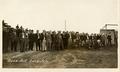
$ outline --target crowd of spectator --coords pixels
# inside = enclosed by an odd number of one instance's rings
[[[40,33],[38,29],[35,33],[34,30],[26,28],[26,29],[21,26],[17,25],[16,28],[12,28],[11,26],[5,26],[5,24],[3,21],[3,52],[16,51],[14,52],[18,51],[22,52],[29,51],[34,51],[32,50],[41,51],[58,51],[66,49],[71,49],[84,47],[88,49],[100,49],[101,47],[110,46],[111,46],[111,35],[99,34],[94,33],[90,34],[86,33],[82,33],[71,31],[50,31],[42,30],[44,31]],[[34,48],[35,46],[35,50]]]

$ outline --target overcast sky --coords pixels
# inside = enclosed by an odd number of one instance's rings
[[[28,28],[36,30],[44,30],[42,29],[49,30],[64,30],[65,19],[66,21],[66,26],[67,30],[71,30],[75,31],[93,33],[98,33],[101,27],[102,28],[106,23],[109,24],[118,24],[118,14],[117,1],[119,0],[0,0],[0,17],[1,21],[3,18],[5,21],[6,22],[13,27],[15,27],[18,23],[21,27],[21,24],[24,28]]]

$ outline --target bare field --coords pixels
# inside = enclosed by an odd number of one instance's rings
[[[117,48],[113,47],[108,47],[110,48],[102,48],[99,50],[88,50],[84,48],[67,49],[62,51],[49,51],[43,52],[39,51],[35,51],[21,52],[23,53],[17,52],[7,53],[3,54],[3,68],[117,68]]]

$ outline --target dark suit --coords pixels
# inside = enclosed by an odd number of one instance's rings
[[[21,32],[23,33],[20,33],[20,52],[24,52],[25,50],[25,46],[26,48],[25,43],[26,45],[25,41],[26,43],[25,37],[25,33]]]
[[[51,35],[52,34],[48,34],[47,36],[46,34],[46,40],[47,50],[52,50],[51,47],[52,40]]]
[[[43,41],[44,37],[46,37],[42,32],[40,37],[41,43]]]
[[[109,35],[107,36],[108,42],[109,47],[111,44],[111,39],[112,41],[111,35]]]
[[[57,34],[57,41],[56,39],[57,45],[57,50],[62,50],[63,48],[63,44],[62,35],[61,34]]]
[[[51,36],[52,38],[52,42],[51,47],[52,45],[52,50],[56,50],[56,41],[57,39],[56,34],[52,34]]]
[[[4,54],[6,52],[8,52],[9,40],[9,32],[3,31],[3,50]]]
[[[11,50],[13,51],[17,51],[17,40],[16,33],[15,32],[11,32],[10,34],[11,46]]]
[[[29,39],[29,50],[33,50],[34,40],[34,35],[35,34],[31,33],[28,35]]]
[[[69,37],[70,37],[68,33],[66,33],[62,35],[63,41],[63,43],[64,49],[68,48],[68,41]]]
[[[38,46],[40,51],[41,49],[41,39],[40,41],[41,35],[36,33],[35,36],[36,49],[37,52],[38,50]]]

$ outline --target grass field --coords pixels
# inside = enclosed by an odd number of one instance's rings
[[[29,51],[21,53],[19,52],[4,53],[3,56],[3,68],[117,68],[117,48],[113,47],[105,47],[107,48],[102,48],[99,50],[88,50],[84,48],[67,49],[62,51],[56,51],[52,52],[48,51],[47,52],[35,51]]]

